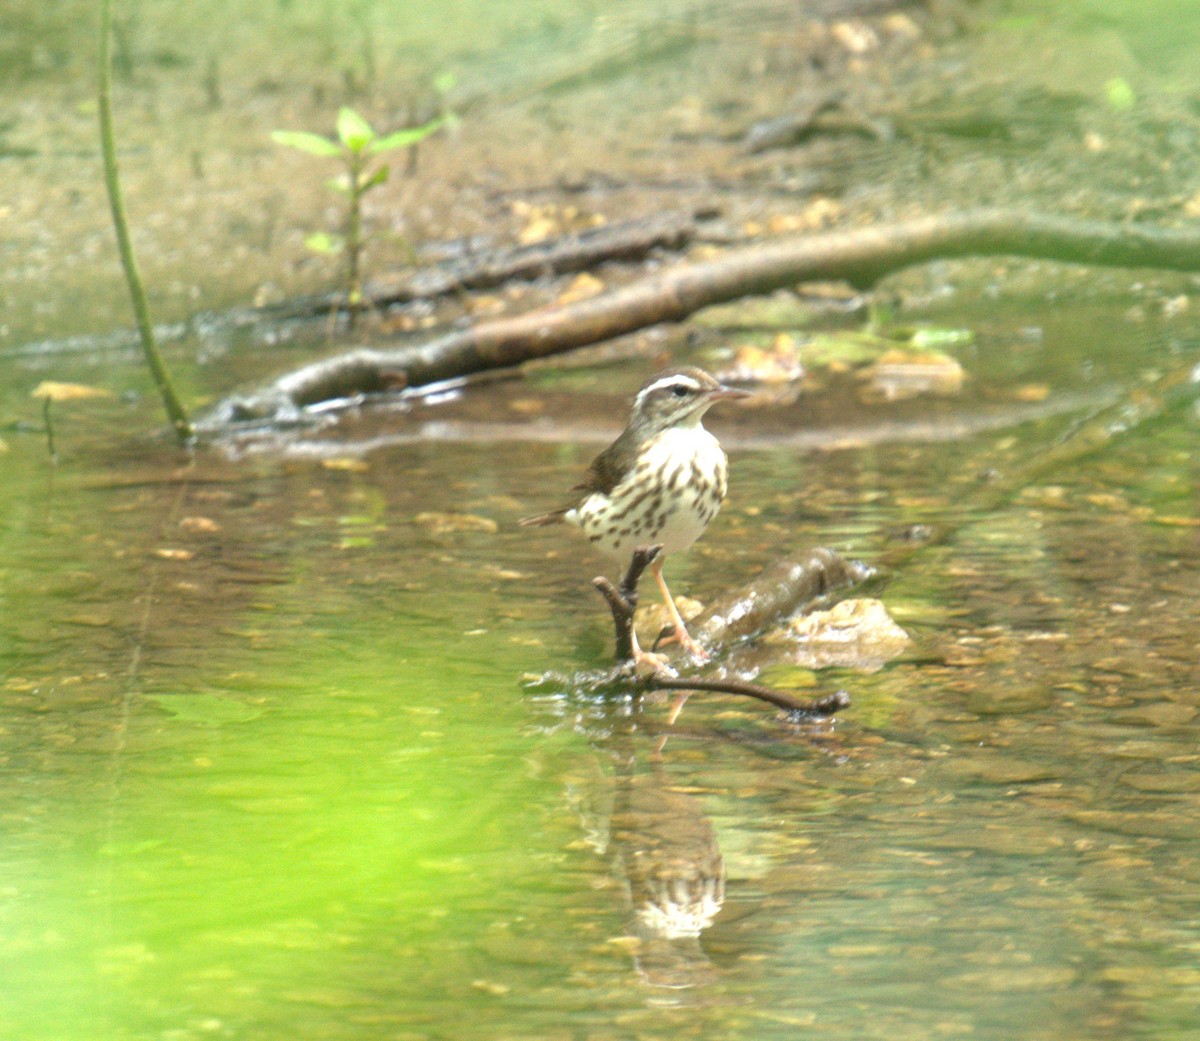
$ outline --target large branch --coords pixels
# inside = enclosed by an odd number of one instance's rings
[[[209,429],[250,421],[275,421],[295,418],[303,408],[338,399],[429,384],[529,361],[620,336],[660,323],[681,321],[702,308],[748,295],[762,294],[810,280],[842,280],[867,288],[894,271],[935,259],[982,255],[1009,255],[1091,265],[1200,271],[1200,231],[1154,228],[1070,219],[1015,211],[989,209],[809,236],[781,238],[735,248],[714,259],[678,263],[625,286],[591,298],[515,316],[486,320],[428,341],[388,350],[357,350],[306,366],[286,375],[260,393],[224,401],[206,421]]]

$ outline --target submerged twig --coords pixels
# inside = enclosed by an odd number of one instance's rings
[[[851,704],[850,696],[846,691],[840,690],[821,698],[798,701],[774,689],[742,680],[695,677],[671,677],[658,675],[647,680],[652,690],[697,691],[706,691],[746,696],[772,704],[784,710],[792,721],[831,715]]]
[[[49,455],[52,466],[57,464],[58,459],[55,444],[51,412],[53,398],[48,394],[43,401],[43,415]]]

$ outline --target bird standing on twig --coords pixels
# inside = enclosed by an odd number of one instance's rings
[[[578,526],[596,548],[622,565],[628,563],[638,546],[661,544],[664,549],[650,567],[674,626],[674,637],[688,652],[704,658],[704,651],[690,636],[661,573],[665,557],[689,549],[718,512],[727,488],[727,457],[714,436],[702,426],[703,415],[718,401],[747,397],[749,392],[725,387],[708,373],[691,366],[664,371],[646,382],[636,396],[624,432],[591,463],[583,482],[574,488],[584,494],[574,505],[520,520],[522,526],[540,526],[563,522]],[[633,638],[634,659],[648,658]]]

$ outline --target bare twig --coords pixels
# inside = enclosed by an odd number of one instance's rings
[[[639,597],[638,587],[643,571],[658,558],[662,550],[662,545],[637,547],[618,590],[605,576],[597,576],[592,582],[608,602],[613,617],[615,630],[616,656],[618,663],[633,661],[633,622]]]
[[[821,698],[802,701],[798,701],[774,689],[746,681],[697,677],[669,677],[655,675],[645,681],[649,690],[706,691],[746,696],[772,704],[784,710],[793,721],[831,715],[850,705],[850,697],[846,691],[840,690]]]

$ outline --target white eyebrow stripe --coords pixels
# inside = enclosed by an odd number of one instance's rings
[[[700,382],[688,376],[679,374],[675,374],[658,380],[642,389],[637,396],[636,403],[640,404],[646,396],[657,390],[673,386],[682,385],[698,392],[701,388]]]

